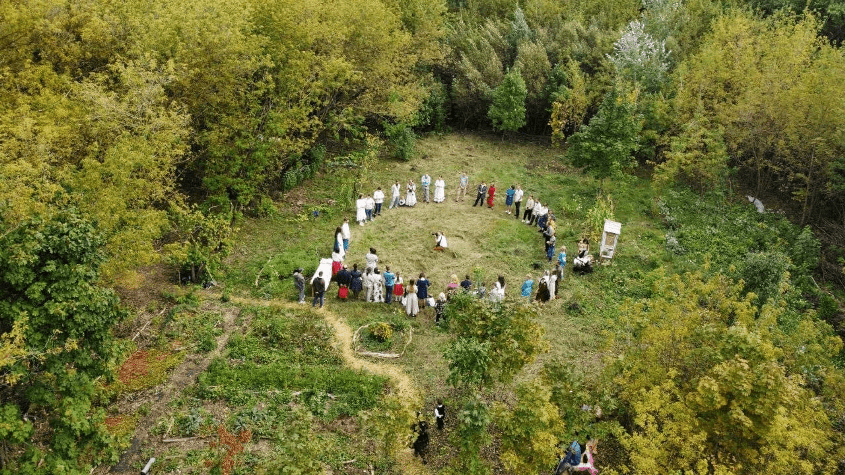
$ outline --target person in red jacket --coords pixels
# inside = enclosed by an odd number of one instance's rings
[[[495,191],[495,184],[491,183],[488,189],[488,197],[487,201],[488,207],[492,209],[493,207],[493,202]]]

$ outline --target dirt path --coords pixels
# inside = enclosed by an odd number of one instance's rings
[[[422,402],[422,397],[416,390],[413,382],[410,377],[395,365],[359,358],[352,348],[352,341],[353,331],[347,323],[328,308],[325,307],[315,311],[332,327],[335,339],[335,344],[347,365],[352,368],[387,377],[391,380],[397,394],[405,404],[406,410],[412,413]],[[404,449],[395,454],[396,461],[406,475],[427,475],[431,473],[413,454],[412,449]],[[268,307],[278,307],[296,311],[302,311],[303,307],[296,303],[274,299],[270,300],[264,300],[232,296],[231,301],[238,304]]]
[[[235,307],[221,307],[223,331],[216,339],[217,347],[212,351],[204,355],[190,354],[173,372],[166,384],[155,388],[155,392],[148,397],[138,398],[133,395],[127,395],[135,400],[127,403],[131,406],[137,401],[153,401],[148,414],[138,422],[130,447],[121,456],[117,464],[111,467],[99,467],[94,473],[137,474],[147,461],[142,452],[151,452],[162,455],[171,446],[161,441],[165,438],[152,435],[151,431],[162,417],[171,411],[169,404],[181,395],[182,391],[194,382],[197,376],[205,370],[213,359],[220,355],[235,327],[235,321],[241,310]],[[198,439],[191,441],[195,445],[206,446],[208,442]],[[248,321],[242,324],[248,325]]]

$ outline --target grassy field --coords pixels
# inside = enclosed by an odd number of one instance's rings
[[[301,266],[310,276],[321,258],[330,257],[335,228],[350,216],[352,237],[346,263],[363,265],[369,247],[377,248],[381,269],[388,265],[407,281],[425,272],[434,295],[444,290],[451,275],[481,277],[489,284],[501,273],[507,281],[506,298],[516,300],[527,273],[535,280],[552,265],[545,258],[541,233],[505,212],[504,190],[515,183],[550,206],[557,218],[558,249],[566,245],[570,259],[556,299],[536,308],[549,349],[515,376],[513,384],[496,386],[485,394],[488,401],[513,402],[515,385],[535,378],[550,361],[562,361],[578,382],[569,410],[578,420],[581,404],[603,404],[589,387],[612,355],[610,341],[626,334],[626,302],[651,297],[660,274],[712,267],[735,278],[743,277],[740,263],[749,252],[789,253],[799,231],[774,214],[759,215],[745,203],[733,205],[723,197],[703,198],[681,192],[656,193],[647,178],[634,176],[601,184],[560,159],[560,150],[532,143],[505,142],[496,137],[454,134],[428,137],[418,143],[419,158],[409,162],[377,161],[356,186],[367,193],[412,179],[418,183],[422,173],[446,179],[447,201],[440,204],[419,202],[414,208],[384,209],[381,216],[362,227],[354,223],[354,210],[332,185],[360,178],[359,170],[337,166],[286,193],[265,217],[240,220],[234,247],[212,291],[160,288],[160,302],[147,304],[143,313],[153,315],[149,331],[126,350],[142,349],[131,362],[166,355],[171,378],[162,397],[161,386],[116,396],[111,421],[124,434],[136,423],[135,439],[151,445],[144,449],[130,447],[125,458],[136,461],[163,452],[165,473],[203,473],[225,455],[210,446],[221,427],[233,434],[248,429],[252,435],[232,473],[269,473],[285,464],[311,468],[303,473],[439,473],[455,456],[457,448],[449,432],[433,434],[430,463],[423,467],[406,447],[387,448],[384,442],[407,430],[408,416],[417,408],[429,416],[438,397],[455,409],[460,395],[446,383],[449,369],[442,353],[453,337],[448,330],[434,324],[434,309],[424,309],[416,319],[406,318],[402,306],[337,300],[334,285],[327,295],[326,310],[297,305],[291,272]],[[584,276],[571,273],[571,260],[580,237],[601,232],[591,228],[586,215],[600,196],[612,196],[614,218],[623,225],[615,259]],[[400,358],[383,360],[357,355],[351,339],[357,328],[378,322],[390,322],[402,341],[367,349],[405,351]],[[475,185],[481,180],[498,185],[495,208],[473,207]],[[624,462],[620,447],[608,441],[602,463],[607,470]],[[469,197],[456,204],[454,194],[461,170],[470,176]],[[495,473],[507,473],[499,463],[496,440],[482,452]],[[449,238],[448,252],[433,251],[432,231],[443,231]],[[572,437],[573,427],[561,427],[560,441]],[[161,440],[168,437],[181,443],[172,445]],[[394,427],[379,433],[378,424]]]

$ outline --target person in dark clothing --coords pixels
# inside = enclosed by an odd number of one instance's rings
[[[358,270],[358,266],[356,262],[350,274],[351,281],[350,284],[350,289],[353,293],[353,297],[357,300],[360,292],[362,291],[363,287],[362,273]]]
[[[441,400],[437,400],[437,404],[435,408],[435,413],[436,423],[438,430],[443,430],[445,423],[444,418],[445,420],[446,409],[444,405]]]
[[[414,451],[414,455],[420,457],[423,464],[426,464],[427,462],[425,457],[428,451],[430,438],[428,432],[428,423],[425,421],[420,421],[412,427],[417,434],[416,439],[413,444]]]
[[[486,183],[483,182],[477,186],[477,197],[473,206],[479,205],[483,207],[485,197],[488,189]]]
[[[463,291],[468,292],[472,286],[472,282],[469,275],[466,275],[464,280],[460,283],[460,286],[465,290]]]
[[[422,307],[425,305],[425,301],[428,297],[428,289],[430,282],[426,278],[424,273],[420,273],[419,279],[416,281],[417,291],[417,296],[419,300],[419,306]]]
[[[323,278],[323,273],[321,270],[318,274],[317,278],[312,281],[312,289],[314,296],[312,304],[312,307],[316,307],[318,300],[320,304],[320,308],[322,308],[324,303],[325,282]]]
[[[305,278],[303,274],[302,275],[303,269],[299,267],[293,274],[294,282],[299,294],[299,298],[298,303],[305,303]]]
[[[352,280],[352,276],[350,271],[348,270],[348,266],[344,264],[341,270],[336,274],[335,279],[338,284],[338,296],[340,299],[345,301],[347,298],[350,285]]]

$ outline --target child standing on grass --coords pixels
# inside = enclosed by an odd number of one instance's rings
[[[395,280],[393,288],[393,294],[396,300],[401,303],[401,300],[405,293],[403,282],[402,278],[398,270],[395,274]]]
[[[428,297],[428,289],[430,282],[426,278],[424,273],[420,273],[419,278],[416,282],[416,286],[417,290],[416,293],[421,307],[425,307],[425,302]]]
[[[548,239],[547,243],[547,258],[550,263],[555,255],[555,251],[556,237],[553,233]]]
[[[562,246],[561,251],[558,256],[558,263],[562,268],[565,267],[566,261],[566,246]]]

